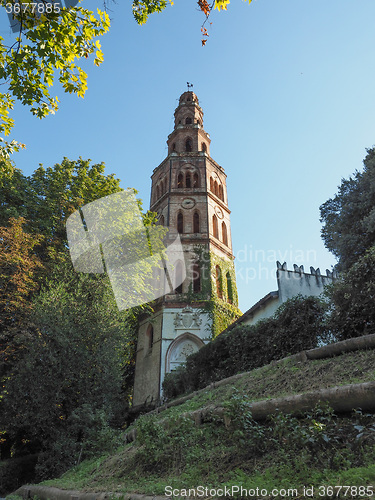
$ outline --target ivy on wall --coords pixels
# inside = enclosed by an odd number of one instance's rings
[[[187,296],[189,303],[199,302],[203,302],[202,312],[208,313],[212,324],[211,331],[212,338],[216,337],[238,318],[242,315],[238,307],[238,296],[235,277],[235,271],[233,261],[226,260],[209,251],[203,246],[195,246],[194,250],[196,261],[199,265],[201,276],[201,291],[197,293],[192,292],[192,286],[190,286]],[[218,278],[220,281],[220,295],[219,297],[216,281],[217,278],[216,273],[217,265],[220,271]]]

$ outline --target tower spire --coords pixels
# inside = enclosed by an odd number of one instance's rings
[[[184,255],[175,264],[175,282],[180,284],[172,293],[168,293],[154,304],[152,317],[145,317],[139,324],[133,405],[142,404],[146,399],[156,401],[161,397],[164,376],[186,360],[186,356],[196,351],[218,334],[240,315],[235,282],[234,259],[232,249],[230,219],[225,170],[210,157],[210,138],[203,126],[203,112],[196,94],[191,90],[192,84],[187,81],[188,89],[180,97],[175,113],[174,129],[168,137],[168,156],[152,173],[151,210],[157,213],[160,224],[169,227],[165,242],[172,244],[179,235]],[[212,315],[207,311],[215,311]]]

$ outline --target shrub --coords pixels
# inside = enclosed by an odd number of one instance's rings
[[[320,341],[325,340],[326,336],[323,329],[323,321],[326,308],[326,304],[316,297],[307,297],[297,296],[281,305],[274,317],[263,320],[255,325],[240,325],[227,332],[221,334],[210,343],[201,348],[198,352],[188,357],[185,366],[167,376],[163,385],[164,396],[169,399],[184,393],[200,389],[212,382],[231,376],[237,373],[250,370],[264,365],[270,362],[301,351],[316,347]]]
[[[327,326],[339,340],[360,336],[373,332],[375,327],[375,246],[367,251],[365,255],[361,258],[352,266],[348,272],[329,288],[327,293],[331,303],[331,310]]]

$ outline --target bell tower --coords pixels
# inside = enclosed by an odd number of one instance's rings
[[[225,170],[210,157],[210,137],[203,127],[203,111],[194,92],[189,90],[181,95],[175,113],[174,131],[167,137],[168,157],[153,171],[151,192],[150,209],[156,213],[160,224],[167,227],[166,245],[174,241],[179,233],[185,258],[175,263],[174,270],[177,283],[183,281],[174,291],[157,300],[153,305],[154,313],[150,316],[142,318],[139,323],[133,402],[135,406],[148,402],[157,404],[162,396],[162,382],[166,374],[185,361],[186,357],[197,350],[223,330],[240,315],[236,287]]]

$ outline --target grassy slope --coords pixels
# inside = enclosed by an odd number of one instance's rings
[[[182,488],[198,486],[241,485],[248,488],[264,488],[301,487],[310,483],[316,486],[341,484],[358,485],[375,485],[375,421],[373,416],[330,417],[321,410],[305,419],[282,418],[272,423],[254,424],[242,416],[246,415],[247,399],[251,401],[294,394],[316,389],[375,380],[375,352],[370,350],[350,353],[334,358],[303,363],[287,362],[256,369],[233,384],[208,391],[177,407],[171,408],[154,417],[141,419],[138,424],[141,429],[136,443],[122,447],[111,455],[84,462],[58,479],[44,483],[63,488],[90,491],[112,491],[163,494],[166,485]],[[223,422],[214,420],[200,427],[194,427],[188,419],[177,419],[180,413],[212,404],[227,405],[235,426],[227,430]],[[156,420],[168,417],[168,430],[158,424]],[[314,498],[323,498],[317,489]],[[356,494],[353,498],[370,498]]]

